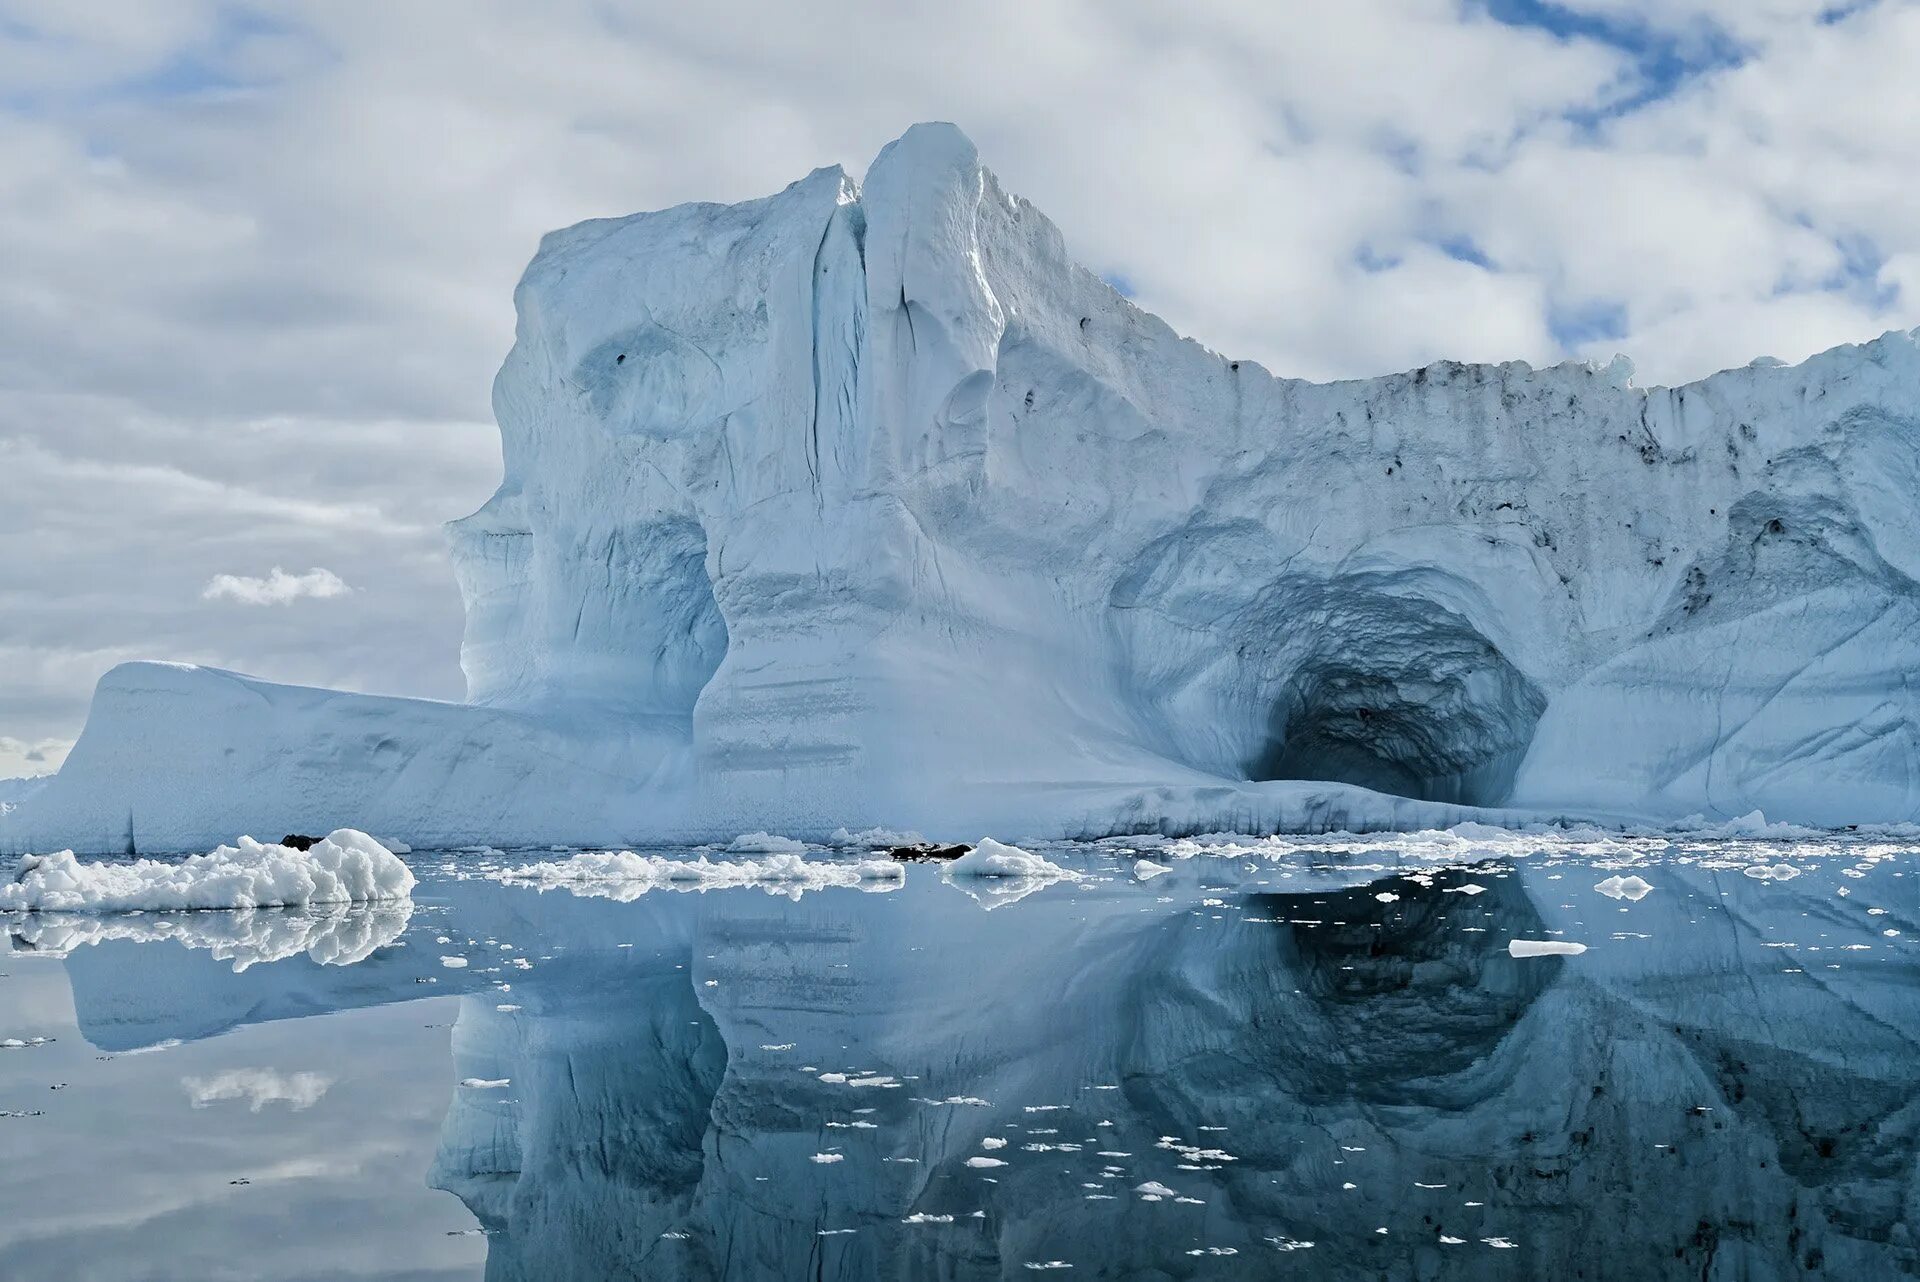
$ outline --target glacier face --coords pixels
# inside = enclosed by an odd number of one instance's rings
[[[1447,824],[1488,808],[1643,817],[1747,813],[1825,824],[1920,818],[1913,695],[1920,549],[1920,330],[1828,352],[1794,368],[1761,363],[1676,389],[1632,387],[1629,366],[1436,365],[1398,376],[1325,385],[1286,379],[1183,339],[1068,258],[1058,229],[998,183],[954,127],[922,124],[883,150],[861,183],[824,168],[770,198],[591,222],[548,236],[517,291],[517,339],[493,388],[506,469],[498,494],[450,531],[467,610],[465,706],[294,689],[212,670],[131,664],[104,677],[88,727],[58,781],[0,826],[8,844],[186,847],[252,827],[352,825],[419,844],[477,840],[603,842],[887,824],[942,835]]]

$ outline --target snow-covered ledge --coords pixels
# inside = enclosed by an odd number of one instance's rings
[[[1292,381],[1185,340],[1069,259],[1057,228],[1001,186],[952,125],[920,125],[881,152],[862,183],[824,168],[770,198],[591,222],[548,236],[518,290],[518,338],[494,386],[506,471],[496,497],[450,531],[468,611],[466,706],[295,689],[201,668],[128,664],[103,679],[87,729],[58,780],[0,823],[5,847],[188,848],[238,829],[357,827],[422,842],[607,842],[887,824],[939,836],[1089,834],[1125,829],[1429,826],[1488,815],[1475,807],[1644,817],[1745,814],[1828,824],[1920,818],[1920,755],[1908,674],[1919,667],[1920,334],[1893,334],[1789,368],[1766,362],[1675,389],[1632,387],[1629,366],[1438,365],[1388,378],[1328,384]]]

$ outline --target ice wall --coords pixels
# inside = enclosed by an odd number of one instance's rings
[[[548,236],[519,288],[517,339],[494,386],[506,471],[496,497],[451,530],[469,620],[463,652],[471,707],[295,691],[203,670],[115,669],[61,780],[0,826],[0,843],[181,846],[236,830],[235,810],[294,825],[348,824],[410,840],[619,840],[886,824],[962,838],[999,824],[1013,833],[1446,823],[1465,806],[1643,816],[1747,813],[1827,824],[1916,818],[1915,667],[1920,334],[1897,333],[1790,367],[1764,362],[1676,389],[1632,387],[1629,366],[1438,365],[1384,378],[1321,385],[1287,380],[1184,339],[1069,259],[1057,228],[1001,186],[952,125],[919,125],[884,150],[861,183],[827,168],[766,199],[591,222]]]

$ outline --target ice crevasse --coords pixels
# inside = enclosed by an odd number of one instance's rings
[[[237,830],[351,825],[423,845],[483,840],[607,844],[887,825],[943,837],[1435,826],[1514,813],[1649,817],[1747,814],[1825,825],[1920,818],[1915,700],[1906,675],[1920,666],[1920,330],[1835,349],[1792,368],[1765,361],[1678,388],[1635,388],[1628,365],[1439,364],[1391,377],[1323,384],[1286,379],[1186,340],[1070,259],[1055,225],[998,184],[959,129],[930,123],[885,147],[860,183],[827,167],[764,199],[591,221],[547,236],[517,291],[517,337],[493,388],[506,463],[496,496],[449,531],[467,611],[464,705],[293,688],[204,667],[127,663],[102,678],[86,729],[58,778],[0,821],[0,846],[186,849]]]

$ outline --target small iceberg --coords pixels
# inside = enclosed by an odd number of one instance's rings
[[[1594,887],[1597,892],[1613,899],[1637,902],[1645,897],[1654,888],[1646,880],[1636,875],[1624,877],[1613,875],[1603,880]]]
[[[1069,870],[1023,849],[983,836],[971,851],[946,864],[944,872],[947,877],[1037,878],[1055,880],[1071,877]]]
[[[1515,959],[1560,955],[1569,956],[1583,954],[1587,949],[1587,944],[1559,941],[1525,940],[1511,940],[1508,946],[1509,955]]]
[[[780,854],[798,856],[804,855],[806,851],[805,843],[795,839],[762,831],[754,831],[736,837],[726,848],[728,853],[743,854]]]
[[[70,851],[21,857],[6,884],[0,884],[0,911],[88,913],[242,909],[353,904],[409,898],[416,877],[396,855],[363,832],[340,828],[304,851],[242,837],[237,844],[175,862],[147,859],[130,862],[81,861]]]

